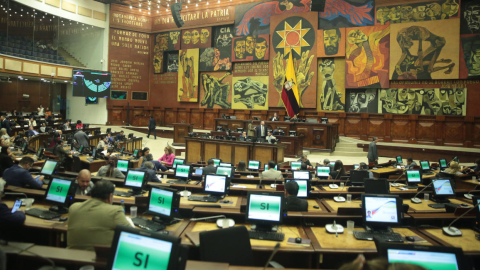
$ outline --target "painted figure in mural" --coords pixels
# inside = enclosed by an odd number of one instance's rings
[[[246,48],[245,39],[241,38],[237,38],[239,39],[235,39],[234,44],[235,59],[244,59],[245,57]]]
[[[246,52],[246,56],[252,56],[254,53],[255,44],[256,36],[247,36],[245,39],[245,43],[246,49],[245,47]]]
[[[392,23],[397,23],[401,22],[401,6],[394,6],[396,7],[391,7],[390,10],[388,17],[389,21]]]
[[[376,14],[377,22],[383,25],[387,23],[401,23],[417,21],[433,20],[448,19],[456,15],[457,17],[460,6],[455,0],[439,0],[441,1],[422,3],[414,3],[406,5],[379,7]]]
[[[216,47],[227,47],[231,45],[231,42],[233,37],[232,33],[230,33],[230,27],[220,28],[220,34],[217,34],[216,45]]]
[[[201,29],[201,34],[200,41],[202,44],[206,44],[208,41],[209,36],[210,38],[210,33],[208,29]]]
[[[472,34],[473,33],[477,33],[480,29],[480,2],[477,1],[467,2],[463,16],[467,23],[468,27]]]
[[[319,12],[319,18],[331,21],[341,17],[345,18],[352,26],[365,26],[373,24],[374,21],[372,16],[370,13],[373,8],[374,1],[367,2],[362,6],[356,6],[347,2],[343,0],[326,0],[325,5],[324,12]]]
[[[436,20],[438,19],[441,13],[441,8],[440,4],[434,2],[426,5],[426,14],[430,19],[431,20]]]
[[[418,26],[412,26],[401,30],[397,33],[397,41],[402,49],[402,54],[395,67],[395,71],[392,77],[393,80],[398,79],[432,79],[431,73],[440,71],[446,69],[445,74],[450,74],[455,66],[451,59],[437,59],[446,43],[446,38],[438,36],[429,31],[427,28]],[[413,55],[410,50],[414,43],[413,41],[418,41],[418,50],[417,55]],[[431,45],[424,51],[423,48],[423,42],[427,42]],[[445,63],[449,65],[439,67],[435,67],[436,64],[445,64]]]
[[[468,78],[471,78],[480,76],[480,35],[473,35],[475,36],[462,38],[462,42],[464,54],[464,57],[468,71]]]
[[[170,34],[170,40],[171,40],[173,45],[177,44],[178,42],[178,40],[180,35],[180,31],[171,31]]]
[[[368,90],[357,92],[353,92],[353,90],[350,94],[350,105],[348,109],[348,112],[364,113],[369,112],[368,109],[370,103],[375,100],[376,94],[377,89],[368,89]]]
[[[186,44],[190,44],[191,40],[191,32],[189,31],[185,31],[183,35],[183,43]]]
[[[424,21],[426,16],[425,9],[427,8],[424,6],[418,6],[413,9],[413,17],[414,21],[418,22],[419,21]]]
[[[454,16],[458,13],[460,6],[456,1],[457,0],[448,0],[443,3],[442,6],[442,14],[441,18],[444,19]]]
[[[401,7],[401,21],[404,22],[411,22],[413,17],[413,10],[412,6],[406,5],[405,5]]]
[[[253,7],[244,14],[242,19],[236,27],[236,36],[246,36],[252,33],[255,34],[255,29],[265,28],[269,27],[270,23],[270,16],[276,15],[309,11],[310,7],[311,0],[276,0],[259,4]]]
[[[191,34],[192,44],[196,44],[198,43],[200,39],[200,35],[198,31],[199,30],[192,30]]]
[[[183,96],[190,97],[188,98],[193,98],[196,86],[195,79],[194,61],[194,57],[187,57],[186,55],[186,51],[182,51],[182,53],[180,56],[180,63],[182,67],[184,74],[182,74],[183,78],[183,88],[180,90],[183,92]]]
[[[261,37],[260,37],[255,40],[255,46],[254,53],[255,51],[254,58],[256,60],[263,60],[265,59],[265,55],[268,48],[267,42],[265,38]]]
[[[202,74],[202,84],[205,92],[204,94],[204,98],[201,103],[201,107],[207,105],[207,108],[213,108],[214,105],[217,105],[225,109],[231,108],[231,104],[228,100],[230,89],[230,83],[222,83],[223,80],[228,76],[232,74],[231,72],[227,72],[224,76],[220,78],[215,77],[208,74]]]
[[[329,30],[325,30],[323,31],[324,43],[324,50],[326,55],[335,55],[338,53],[339,45],[341,38],[341,33],[339,29],[333,29]]]
[[[333,111],[342,110],[342,112],[345,108],[345,105],[341,101],[343,94],[337,91],[336,80],[335,82],[334,76],[335,68],[335,64],[332,58],[322,58],[319,64],[319,73],[321,73],[323,77],[322,90],[320,99],[321,105],[322,110],[329,110]]]
[[[206,48],[200,56],[200,62],[205,64],[207,68],[212,66],[214,71],[221,70],[229,70],[231,67],[231,63],[229,58],[220,59],[220,51],[216,48]]]
[[[261,106],[265,106],[267,100],[268,86],[261,82],[252,80],[251,78],[246,78],[235,82],[234,87],[234,95],[239,97],[235,97],[234,100],[235,103],[241,102],[249,109],[254,109],[255,105]]]

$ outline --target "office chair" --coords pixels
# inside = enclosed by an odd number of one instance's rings
[[[73,161],[75,169],[75,172],[80,172],[82,170],[82,166],[80,158],[77,156],[71,156],[73,157]]]

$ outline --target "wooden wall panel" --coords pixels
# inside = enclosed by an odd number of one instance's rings
[[[390,133],[393,141],[407,141],[409,137],[409,121],[401,120],[393,120],[391,124],[391,131]]]
[[[368,136],[371,137],[383,137],[385,134],[385,120],[383,119],[379,119],[373,118],[375,119],[368,119]]]
[[[461,122],[445,122],[444,124],[445,140],[445,144],[452,144],[461,145],[462,143],[465,139],[465,125]]]
[[[215,128],[215,123],[216,113],[215,113],[212,111],[205,111],[204,118],[204,129],[214,130]]]
[[[177,122],[176,117],[176,112],[171,108],[167,108],[165,112],[165,125],[172,125],[172,124]]]
[[[200,153],[202,152],[201,149],[201,142],[194,142],[190,141],[188,142],[189,146],[188,149],[190,149],[192,150],[187,153],[186,152],[187,156],[186,159],[189,160],[193,160],[197,161],[201,160]]]
[[[234,163],[235,167],[240,161],[245,161],[246,164],[248,164],[248,156],[250,155],[249,150],[250,149],[246,146],[242,147],[243,146],[238,146],[235,148],[234,159]]]
[[[233,147],[230,145],[220,145],[219,148],[219,158],[223,161],[221,162],[231,163],[232,161],[232,153]]]
[[[478,123],[474,125],[473,132],[474,130],[473,135],[474,133],[473,143],[475,147],[480,147],[480,123]]]
[[[356,136],[360,134],[361,134],[361,121],[363,121],[359,118],[354,118],[352,119],[346,119],[345,128],[345,135],[348,136]]]
[[[434,128],[435,123],[433,122],[419,122],[416,129],[417,131],[416,137],[418,142],[426,143],[435,141],[435,126]]]
[[[205,155],[205,161],[207,161],[211,158],[216,157],[218,156],[217,151],[217,144],[213,143],[207,143],[207,141],[204,145],[205,149],[204,151]]]
[[[177,122],[180,123],[188,123],[190,122],[188,118],[188,114],[186,110],[179,110],[177,114]]]

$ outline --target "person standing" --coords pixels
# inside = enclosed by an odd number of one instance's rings
[[[253,137],[255,133],[255,130],[253,126],[253,122],[251,118],[248,123],[247,130],[247,134],[248,136],[252,136]]]
[[[38,114],[39,116],[43,116],[44,114],[44,109],[42,105],[40,104],[38,108],[37,107]]]
[[[262,121],[259,123],[261,124],[256,127],[256,136],[257,138],[261,138],[265,139],[267,134],[267,129],[265,125],[264,121]]]
[[[153,133],[156,141],[156,124],[155,120],[152,115],[150,115],[149,124],[149,131],[147,137],[148,139],[150,135],[153,130]]]
[[[368,155],[367,156],[369,164],[373,162],[376,166],[378,163],[378,155],[377,146],[378,138],[376,137],[374,137],[372,142],[369,145]]]
[[[88,137],[85,132],[84,132],[80,130],[75,133],[74,138],[77,142],[79,146],[79,148],[82,144],[86,150],[87,149],[89,148],[89,141]]]

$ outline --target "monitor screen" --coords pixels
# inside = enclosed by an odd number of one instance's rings
[[[85,99],[85,104],[98,104],[98,97],[85,97],[86,101]]]
[[[132,232],[122,231],[119,236],[114,255],[111,269],[119,270],[128,269],[160,269],[165,270],[169,269],[170,258],[173,247],[173,243],[168,241],[157,239],[140,234],[130,233]]]
[[[24,143],[21,150],[23,151],[21,152],[25,152],[26,149],[28,144],[26,143]]]
[[[92,151],[92,157],[95,158],[96,156],[96,150],[97,152],[96,148],[93,148]]]
[[[41,156],[44,149],[45,148],[41,147],[38,149],[36,156],[37,154],[37,157],[40,157]]]
[[[396,162],[399,163],[403,163],[402,157],[401,156],[397,156],[396,158]]]
[[[214,175],[206,175],[205,178],[205,192],[222,193],[222,194],[226,193],[226,180],[227,182],[226,176]]]
[[[174,194],[174,193],[175,192],[166,190],[155,188],[152,187],[151,191],[150,200],[149,204],[148,211],[158,214],[170,217],[172,213],[172,205]]]
[[[265,170],[269,170],[269,165],[267,164],[264,165]],[[274,169],[277,170],[278,170],[278,165],[275,165]]]
[[[357,170],[359,168],[359,164],[354,164],[353,167],[354,165],[354,170]]]
[[[399,211],[397,208],[397,204],[396,197],[392,197],[372,196],[364,195],[364,202],[365,220],[366,222],[381,223],[400,223]]]
[[[127,160],[118,160],[117,163],[117,169],[118,169],[122,172],[127,172],[129,167],[129,161]]]
[[[445,159],[439,159],[439,164],[441,169],[444,169],[448,168],[447,160]]]
[[[420,161],[420,165],[422,170],[430,170],[430,168],[429,161]]]
[[[438,179],[436,180],[432,180],[433,184],[434,191],[436,195],[455,195],[454,189],[453,188],[450,182],[450,180],[446,179]]]
[[[217,166],[216,174],[219,175],[225,175],[229,177],[231,177],[232,173],[232,169],[234,168],[230,167],[225,167],[219,166],[218,168]]]
[[[180,178],[187,178],[189,177],[190,169],[190,165],[177,164],[175,172],[175,177]]]
[[[291,179],[287,179],[286,182],[293,181],[297,182],[297,183],[299,187],[298,194],[297,192],[297,197],[302,198],[306,198],[308,197],[309,189],[308,184],[308,180]]]
[[[132,187],[141,188],[143,185],[144,177],[146,172],[142,171],[129,170],[127,174],[125,182],[125,186]]]
[[[455,253],[448,253],[429,251],[414,250],[392,249],[387,249],[387,259],[389,263],[407,263],[416,265],[421,266],[427,269],[445,269],[458,270],[460,269],[457,261],[457,257]]]
[[[260,166],[260,161],[253,160],[249,160],[248,165],[248,169],[253,170],[259,170]]]
[[[46,199],[47,200],[64,204],[68,195],[68,192],[73,181],[55,178],[51,181],[49,188],[47,192]]]
[[[293,171],[293,178],[297,180],[309,180],[310,178],[310,172],[308,171]]]
[[[335,166],[336,161],[330,161],[330,166],[333,166],[331,167]]]
[[[421,180],[421,175],[420,170],[407,170],[406,173],[407,177],[407,181],[410,183],[420,183],[422,179]]]
[[[139,156],[138,155],[139,150],[137,149],[135,149],[133,153],[133,156],[135,157]]]
[[[224,167],[232,167],[233,166],[232,163],[226,163],[220,162],[219,166]]]
[[[199,168],[195,169],[195,175],[203,175],[203,169],[202,168]]]
[[[57,165],[57,161],[51,160],[47,160],[44,165],[41,171],[41,174],[46,175],[52,175],[54,172]]]
[[[84,148],[84,146],[82,145],[80,145],[79,150],[79,152],[82,152]]]
[[[172,163],[172,168],[177,168],[175,167],[179,164],[184,164],[185,162],[185,160],[183,159],[179,159],[175,158],[173,164]]]
[[[330,173],[330,168],[332,167],[328,166],[317,166],[317,177],[328,177]]]
[[[299,161],[292,161],[291,164],[291,170],[299,170],[301,166],[301,163],[303,162]]]
[[[220,165],[221,161],[220,159],[212,159],[214,162],[214,167],[216,167]]]
[[[72,88],[73,96],[90,97],[106,97],[110,96],[111,84],[111,73],[102,71],[77,70],[73,70],[73,86]]]
[[[253,220],[273,222],[280,222],[281,220],[282,196],[275,195],[257,194],[249,194],[247,208],[247,217],[249,220]]]

